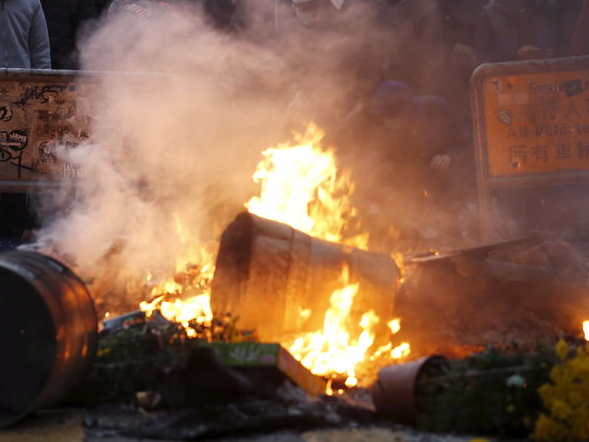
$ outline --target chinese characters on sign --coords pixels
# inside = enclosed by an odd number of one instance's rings
[[[589,70],[572,70],[570,71],[554,71],[517,75],[500,75],[485,78],[483,84],[488,170],[489,175],[495,177],[555,172],[589,170]]]

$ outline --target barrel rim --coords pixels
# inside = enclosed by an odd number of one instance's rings
[[[34,289],[44,301],[53,325],[55,335],[57,335],[56,310],[64,307],[59,305],[59,300],[55,300],[55,306],[48,305],[44,291],[37,277],[31,271],[26,268],[26,259],[32,260],[43,268],[43,264],[64,275],[62,283],[75,293],[77,298],[84,307],[84,314],[87,328],[82,335],[79,344],[86,348],[86,353],[77,357],[80,362],[77,367],[73,366],[70,375],[61,381],[58,390],[54,384],[58,376],[58,366],[59,346],[57,346],[51,370],[43,387],[31,402],[28,407],[21,412],[16,412],[12,414],[0,412],[0,429],[14,424],[41,407],[51,406],[70,391],[75,385],[89,370],[95,357],[98,345],[98,317],[94,300],[89,290],[80,277],[76,274],[66,265],[51,256],[39,252],[24,250],[14,250],[0,253],[0,266],[10,271],[24,283]],[[55,342],[59,344],[57,336],[55,336]]]

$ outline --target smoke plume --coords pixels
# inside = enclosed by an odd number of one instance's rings
[[[83,69],[99,72],[99,84],[92,97],[92,141],[75,149],[63,150],[62,157],[81,172],[75,185],[41,209],[47,222],[38,233],[36,246],[62,257],[92,286],[102,308],[125,309],[137,304],[133,292],[149,274],[156,281],[173,275],[179,263],[197,257],[202,247],[213,249],[222,229],[255,192],[250,177],[263,150],[289,138],[292,131],[315,119],[320,125],[333,127],[349,110],[350,96],[374,86],[357,81],[358,78],[378,84],[379,78],[369,78],[360,71],[381,72],[377,67],[385,58],[363,48],[374,48],[368,41],[380,37],[376,19],[368,14],[368,9],[341,16],[337,23],[323,29],[303,29],[289,10],[270,1],[242,2],[234,31],[218,30],[198,6],[177,2],[147,17],[124,13],[104,17],[81,45]],[[355,32],[350,32],[346,20],[354,20]],[[364,11],[366,14],[361,22],[355,14]]]

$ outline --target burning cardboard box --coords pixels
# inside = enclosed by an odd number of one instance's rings
[[[357,284],[357,290],[349,315],[360,319],[363,313],[372,309],[382,320],[378,323],[388,335],[387,321],[392,317],[397,278],[400,272],[391,257],[317,239],[284,224],[268,220],[249,213],[241,213],[228,227],[222,235],[212,287],[212,310],[220,312],[231,312],[240,317],[240,325],[245,328],[255,328],[263,341],[276,341],[286,334],[321,329],[325,314],[330,305],[330,294],[348,284]]]

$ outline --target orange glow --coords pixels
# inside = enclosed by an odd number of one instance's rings
[[[397,266],[399,270],[399,275],[397,279],[398,284],[403,284],[405,281],[406,272],[406,268],[405,264],[404,257],[401,253],[397,252],[391,254],[391,257]]]
[[[263,152],[264,159],[259,163],[252,179],[261,185],[260,196],[250,199],[246,205],[249,212],[266,218],[285,223],[314,237],[367,250],[368,242],[368,233],[349,235],[350,224],[357,213],[350,200],[354,187],[346,174],[338,170],[333,150],[321,147],[323,132],[311,123],[304,134],[295,136],[295,145],[284,144]],[[363,314],[358,324],[351,323],[349,316],[359,286],[349,281],[348,269],[344,267],[340,279],[340,287],[330,295],[330,306],[324,316],[323,329],[313,332],[287,338],[283,344],[302,364],[316,374],[346,376],[345,384],[349,387],[357,386],[356,366],[367,358],[386,354],[392,357],[395,351],[404,357],[409,353],[408,345],[402,349],[392,349],[392,344],[385,345],[375,352],[370,350],[375,340],[375,327],[381,320],[372,309]],[[400,321],[396,320],[389,326],[398,332],[400,328]],[[326,393],[334,394],[330,386]]]
[[[583,328],[584,336],[587,341],[589,341],[589,320],[587,320],[583,322]]]
[[[406,342],[405,342],[394,348],[391,352],[391,357],[394,359],[401,359],[407,357],[410,353],[410,344]]]
[[[149,318],[157,309],[166,319],[182,324],[188,337],[196,336],[195,330],[190,327],[190,321],[199,324],[209,324],[213,317],[210,305],[210,285],[214,272],[215,255],[206,248],[198,239],[193,237],[182,222],[178,214],[174,212],[175,232],[183,247],[183,253],[176,257],[176,276],[168,278],[153,286],[151,290],[151,302],[144,301],[140,303],[140,308]],[[148,273],[145,278],[146,283],[152,283],[154,279],[153,273]]]
[[[334,393],[332,387],[333,380],[331,379],[330,378],[327,382],[325,390],[326,395],[329,396],[333,396]]]
[[[253,177],[254,182],[262,184],[260,196],[251,198],[245,205],[249,212],[265,218],[285,223],[294,228],[318,238],[366,249],[368,241],[368,234],[361,234],[346,237],[343,232],[348,226],[350,219],[356,216],[357,212],[350,202],[350,196],[355,189],[347,175],[338,171],[333,150],[321,148],[320,143],[324,135],[314,124],[310,124],[305,134],[295,134],[296,145],[283,144],[263,152],[264,159],[259,163]]]
[[[342,287],[333,292],[330,299],[330,307],[325,314],[322,330],[312,333],[300,334],[291,345],[286,344],[293,355],[305,366],[315,374],[320,375],[341,374],[346,376],[346,385],[350,387],[357,385],[355,369],[356,365],[365,359],[367,351],[372,345],[374,341],[374,327],[380,320],[373,311],[365,312],[359,323],[361,331],[358,336],[353,336],[348,330],[354,325],[349,323],[349,316],[353,303],[354,298],[358,290],[358,284],[350,284],[348,270],[345,266],[340,277]]]
[[[284,144],[263,152],[264,159],[259,163],[252,179],[261,185],[260,196],[250,199],[246,205],[249,212],[266,218],[285,223],[314,237],[367,250],[369,234],[363,233],[350,236],[344,233],[350,231],[350,224],[357,213],[350,200],[354,187],[347,175],[338,169],[333,149],[322,148],[323,132],[311,123],[304,134],[295,136],[295,145]],[[323,328],[315,332],[287,338],[283,343],[298,360],[315,374],[322,375],[338,374],[346,377],[345,384],[350,388],[358,383],[355,366],[374,354],[370,350],[375,340],[375,327],[381,320],[372,309],[363,314],[358,324],[350,323],[349,315],[359,286],[349,281],[348,269],[344,267],[340,280],[341,287],[331,294],[329,308],[324,316]],[[376,350],[377,354],[387,354],[393,350],[391,343]],[[397,333],[400,328],[400,320],[391,325]],[[396,351],[404,356],[410,350],[405,349]],[[330,387],[328,393],[334,394]]]
[[[343,288],[335,290],[332,294],[330,300],[330,307],[327,311],[324,318],[323,329],[317,332],[301,334],[292,343],[288,342],[284,343],[294,357],[315,374],[324,376],[336,374],[346,376],[345,385],[350,388],[358,384],[356,368],[360,363],[366,360],[374,360],[379,357],[384,356],[394,360],[406,358],[410,353],[410,344],[405,342],[394,348],[390,342],[373,352],[369,351],[375,342],[375,327],[380,321],[379,317],[371,310],[363,314],[358,325],[361,332],[355,335],[348,330],[355,329],[349,318],[350,310],[358,290],[358,284],[349,284],[348,268],[343,269],[340,279]],[[400,328],[400,319],[393,319],[388,324],[392,331],[398,332]],[[333,394],[331,386],[326,390],[326,394]]]
[[[395,318],[388,322],[387,325],[388,325],[390,329],[392,334],[395,334],[399,332],[401,328],[401,319],[399,318]]]
[[[368,234],[360,231],[355,221],[358,212],[351,202],[354,187],[347,174],[338,170],[334,150],[321,147],[324,133],[311,123],[305,133],[295,135],[295,144],[282,144],[266,150],[253,175],[253,180],[261,186],[260,195],[250,199],[245,205],[250,213],[287,224],[314,237],[363,249],[368,249]],[[359,320],[352,321],[350,315],[359,285],[349,280],[349,269],[344,267],[340,277],[340,286],[330,294],[330,305],[324,316],[322,330],[285,337],[282,343],[306,368],[319,375],[344,377],[346,387],[353,387],[358,384],[357,365],[363,361],[383,357],[398,359],[406,357],[410,351],[409,344],[404,343],[395,348],[389,343],[376,348],[375,341],[376,326],[382,321],[373,310],[365,311]],[[154,284],[155,276],[149,273],[144,280],[153,285],[151,302],[141,302],[141,307],[149,316],[157,309],[167,318],[183,324],[189,337],[195,334],[189,323],[210,323],[212,316],[210,305],[210,284],[214,271],[215,258],[191,235],[178,214],[173,214],[177,237],[185,247],[185,253],[178,257],[176,264],[177,275]],[[392,333],[397,333],[402,325],[399,318],[387,323]],[[330,380],[326,390],[326,394],[337,394]],[[312,312],[307,309],[300,309],[301,318],[308,318]],[[186,270],[190,263],[198,263],[198,270]],[[394,256],[395,261],[399,263],[399,256]],[[186,285],[186,275],[191,283]]]

